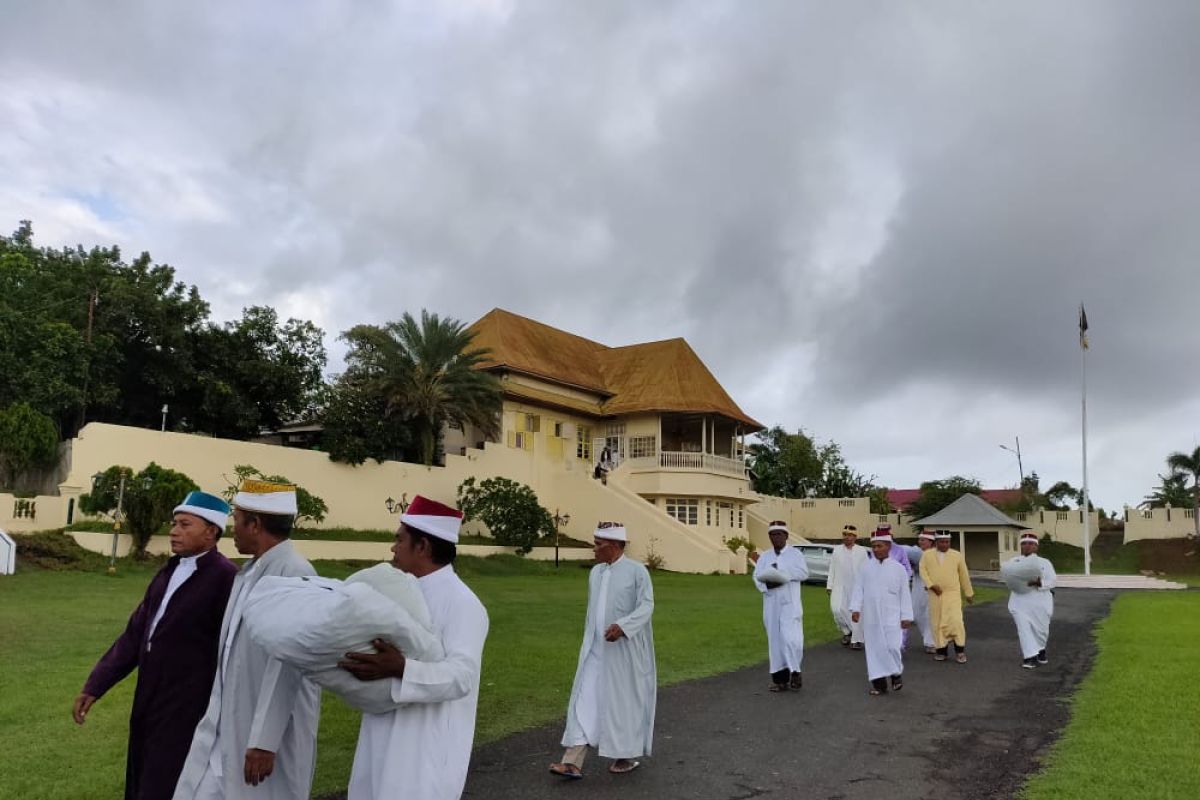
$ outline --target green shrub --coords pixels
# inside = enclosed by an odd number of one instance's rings
[[[463,481],[457,489],[458,505],[464,514],[464,521],[478,519],[486,525],[492,538],[500,545],[515,547],[520,555],[527,554],[542,535],[553,536],[555,531],[553,519],[548,510],[540,505],[534,492],[529,486],[502,477],[488,478],[476,485],[474,476]]]
[[[186,475],[152,463],[135,475],[129,467],[111,466],[95,482],[93,492],[82,496],[79,505],[81,511],[88,515],[111,514],[115,516],[119,501],[133,541],[134,558],[146,558],[145,550],[150,538],[171,516],[171,512],[189,493],[200,488]],[[124,492],[121,500],[121,477],[124,476]]]

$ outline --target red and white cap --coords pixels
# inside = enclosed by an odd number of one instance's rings
[[[416,495],[401,518],[401,522],[422,532],[451,543],[457,543],[464,513],[459,510],[421,496]]]
[[[870,538],[872,542],[881,541],[892,542],[893,540],[891,529],[891,525],[888,523],[880,523]]]
[[[1039,538],[1031,531],[1024,531],[1020,538],[1020,543],[1030,542],[1034,544],[1039,544]]]

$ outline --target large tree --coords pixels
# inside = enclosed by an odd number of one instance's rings
[[[1195,528],[1195,536],[1200,540],[1200,447],[1196,447],[1191,453],[1181,452],[1174,452],[1167,457],[1167,465],[1173,475],[1180,475],[1191,482],[1193,516]]]
[[[819,446],[803,429],[791,434],[778,425],[756,435],[758,441],[749,445],[751,484],[754,491],[773,496],[792,498],[815,497],[859,497],[869,495],[875,490],[873,480],[853,470],[845,461],[838,444],[832,441]]]
[[[923,482],[920,486],[920,493],[917,499],[907,507],[906,512],[914,521],[933,514],[949,505],[963,495],[969,493],[979,495],[983,491],[980,483],[974,479],[956,475],[945,479]]]
[[[1180,473],[1158,474],[1160,484],[1150,494],[1146,496],[1140,505],[1146,508],[1163,508],[1167,507],[1184,508],[1194,503],[1193,493],[1187,485],[1187,475]]]
[[[0,406],[23,401],[55,420],[63,436],[72,436],[86,420],[149,427],[160,425],[162,405],[170,405],[169,424],[174,428],[244,438],[303,414],[320,382],[325,356],[321,332],[309,323],[293,320],[280,324],[274,310],[247,308],[242,319],[219,327],[209,321],[209,309],[196,288],[179,281],[172,266],[154,263],[145,252],[127,264],[116,247],[47,248],[34,246],[32,225],[24,221],[13,235],[0,238]]]
[[[51,419],[25,403],[18,403],[0,411],[0,487],[18,488],[22,477],[31,468],[48,466],[54,463],[58,454],[58,433]]]
[[[347,369],[335,389],[366,393],[366,403],[376,403],[383,408],[383,418],[389,426],[407,427],[416,443],[422,464],[432,465],[444,423],[470,424],[493,436],[498,433],[501,393],[498,380],[491,374],[476,368],[486,359],[487,351],[472,346],[473,335],[462,322],[422,311],[420,322],[406,312],[400,320],[382,326],[359,325],[344,333],[342,338],[348,342]],[[403,437],[398,433],[388,439],[393,442]]]

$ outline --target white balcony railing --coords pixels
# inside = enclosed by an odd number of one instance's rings
[[[630,458],[626,463],[633,469],[649,469],[694,470],[729,475],[745,479],[747,471],[745,463],[736,459],[703,453],[664,451],[657,456]]]

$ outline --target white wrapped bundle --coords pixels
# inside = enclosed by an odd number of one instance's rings
[[[429,612],[415,578],[385,563],[351,575],[345,582],[319,577],[262,577],[247,600],[243,618],[248,634],[272,656],[298,668],[315,683],[339,695],[350,705],[372,714],[393,710],[390,680],[361,681],[336,665],[346,652],[375,652],[370,643],[374,638],[386,639],[411,658],[424,661],[439,660],[445,656],[440,642],[431,630]]]
[[[1029,586],[1029,582],[1037,580],[1040,576],[1040,568],[1038,563],[1035,559],[1022,556],[1017,556],[1001,565],[1001,578],[1014,593],[1023,594],[1032,591],[1034,587]]]
[[[789,580],[788,576],[780,570],[772,567],[763,570],[758,573],[757,577],[760,582],[772,588],[786,584]]]

